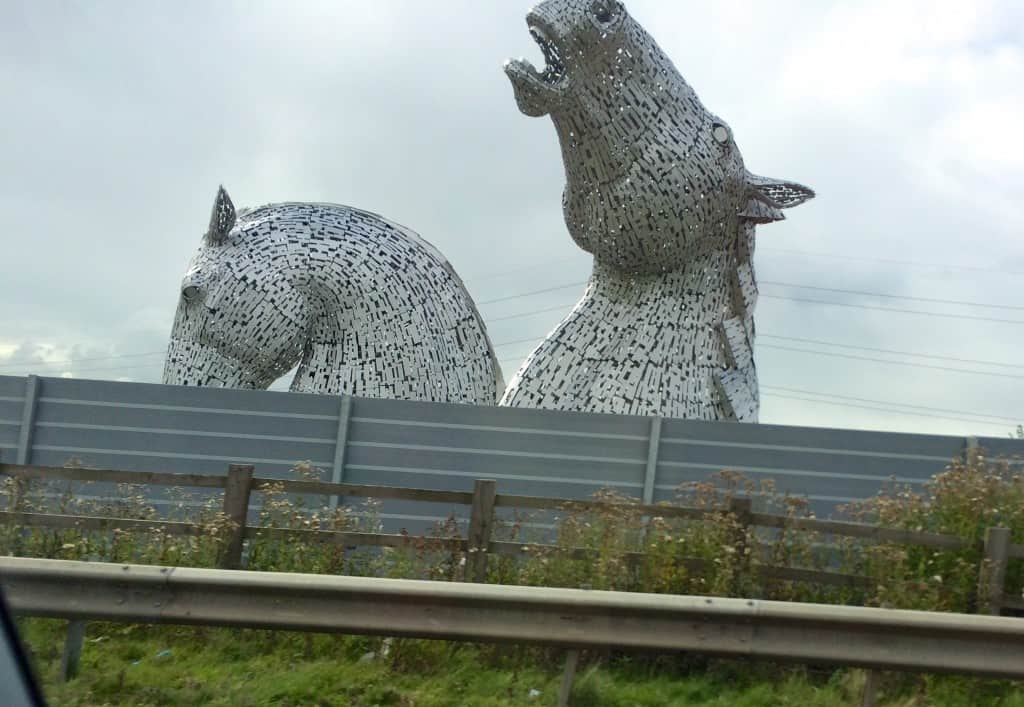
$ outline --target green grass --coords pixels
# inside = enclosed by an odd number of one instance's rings
[[[158,706],[297,706],[502,707],[555,704],[560,683],[562,654],[558,651],[406,640],[394,640],[387,656],[360,660],[369,652],[381,653],[382,639],[361,637],[313,635],[182,627],[145,627],[90,623],[79,677],[67,684],[57,684],[64,623],[52,620],[23,620],[20,624],[48,698],[53,706],[135,705]],[[836,671],[738,661],[709,660],[694,656],[636,657],[587,654],[573,691],[574,707],[836,707],[859,703],[863,671]],[[888,675],[884,678],[880,704],[898,707],[1024,707],[1024,691],[1008,682]]]
[[[395,705],[411,707],[554,704],[560,678],[559,652],[395,640],[388,657],[359,662],[366,653],[380,651],[381,639],[317,636],[205,628],[143,627],[90,623],[81,676],[68,685],[56,682],[64,636],[61,622],[33,620],[21,624],[53,705]],[[964,612],[974,612],[981,557],[977,546],[951,551],[821,536],[787,527],[776,533],[760,533],[742,525],[732,513],[717,511],[698,521],[647,516],[611,492],[601,492],[599,509],[559,511],[554,534],[557,547],[532,547],[522,558],[491,557],[488,583],[721,596]],[[679,657],[589,655],[576,685],[574,705],[599,707],[857,705],[864,673]],[[920,491],[896,486],[849,510],[862,521],[898,528],[954,534],[976,543],[990,526],[1011,527],[1014,542],[1024,542],[1024,479],[1016,468],[975,455],[966,461],[955,461]],[[196,508],[183,491],[169,518],[197,523],[205,531],[197,537],[142,532],[29,529],[0,523],[0,555],[200,567],[217,566],[228,524],[215,497]],[[350,550],[333,544],[259,536],[248,541],[249,570],[461,581],[464,570],[457,544],[458,525],[451,519],[435,528],[433,537],[402,550]],[[1024,707],[1024,690],[1011,684],[952,678],[888,675],[879,703],[896,707]],[[159,517],[140,488],[123,484],[111,498],[85,501],[71,484],[20,483],[8,478],[0,483],[0,508],[143,519]],[[357,508],[330,508],[324,499],[296,499],[274,489],[264,493],[259,525],[306,530],[376,531],[379,508],[372,500]],[[770,481],[757,487],[736,473],[722,472],[716,481],[680,487],[678,503],[717,510],[736,496],[758,492],[774,510],[794,519],[808,516],[807,500],[774,493]],[[761,579],[759,564],[838,570],[871,577],[870,587],[849,589]],[[529,517],[499,524],[497,539],[528,541]],[[1007,568],[1006,592],[1016,597],[1024,587],[1024,562],[1013,560]],[[295,468],[300,478],[317,479],[321,473],[308,464]],[[691,558],[707,561],[700,572],[686,569]],[[587,559],[573,559],[574,548],[589,548]],[[642,563],[627,561],[638,550],[645,554]]]

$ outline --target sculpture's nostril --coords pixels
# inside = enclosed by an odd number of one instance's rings
[[[182,296],[186,302],[194,302],[200,298],[201,292],[199,287],[193,285],[191,286],[187,286],[182,289]]]

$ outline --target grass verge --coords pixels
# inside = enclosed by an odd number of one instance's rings
[[[408,640],[383,641],[375,638],[182,627],[142,627],[90,623],[80,675],[68,684],[57,684],[63,626],[60,621],[32,619],[20,623],[51,704],[55,707],[119,705],[193,707],[198,705],[252,707],[257,705],[339,707],[502,707],[555,704],[561,678],[561,651]],[[586,666],[578,676],[573,691],[573,707],[838,707],[858,703],[864,677],[863,671],[839,671],[682,656],[643,658],[588,653]],[[930,677],[923,681],[896,674],[884,676],[879,704],[899,707],[1024,707],[1024,692],[1011,683]]]

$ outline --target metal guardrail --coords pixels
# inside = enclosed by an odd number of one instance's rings
[[[869,669],[959,673],[1004,678],[1024,678],[1024,620],[1006,618],[733,599],[326,576],[107,564],[2,557],[0,561],[0,582],[16,614],[138,623],[165,623],[415,637],[433,639],[664,651],[680,651],[864,667]]]

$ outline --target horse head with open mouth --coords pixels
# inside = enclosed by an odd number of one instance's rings
[[[757,420],[759,397],[753,355],[753,311],[758,293],[753,268],[754,226],[784,219],[782,211],[814,197],[814,191],[796,183],[757,176],[747,170],[730,126],[707,109],[654,40],[617,0],[546,0],[528,12],[527,24],[547,63],[542,71],[524,60],[507,61],[505,67],[521,111],[530,116],[550,115],[559,137],[566,175],[563,203],[565,221],[573,241],[594,257],[594,272],[583,298],[565,321],[532,353],[508,386],[502,405],[707,419]]]

